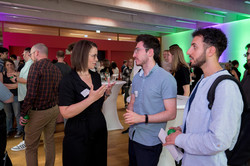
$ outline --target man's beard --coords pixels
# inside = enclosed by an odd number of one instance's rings
[[[200,67],[206,62],[206,58],[205,53],[206,50],[204,50],[203,54],[199,57],[196,59],[196,63],[195,64],[191,63],[191,66],[194,67]]]

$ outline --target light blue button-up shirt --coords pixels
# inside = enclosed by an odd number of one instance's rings
[[[1,81],[0,84],[0,109],[1,111],[4,107],[4,105],[2,101],[5,101],[11,98],[12,94],[13,95],[6,86],[5,87]]]
[[[32,59],[29,59],[25,64],[23,68],[21,69],[19,77],[27,80],[30,67],[33,63]],[[26,84],[20,83],[18,83],[18,101],[23,101],[26,95],[27,89],[27,88]]]
[[[188,100],[184,111],[183,124],[184,124],[186,120],[186,134],[181,134],[176,137],[175,144],[180,147],[184,149],[184,156],[182,162],[182,166],[227,166],[227,159],[224,151],[229,148],[232,149],[234,146],[238,136],[240,127],[241,118],[241,114],[243,110],[243,102],[241,94],[237,84],[230,80],[224,80],[218,84],[215,94],[215,98],[213,106],[211,110],[208,108],[208,104],[207,95],[209,89],[212,84],[217,77],[224,74],[230,74],[225,70],[223,70],[205,78],[202,77],[196,93],[190,108],[190,111],[187,113],[189,102]]]
[[[148,114],[148,115],[155,114],[165,111],[165,107],[163,101],[163,100],[172,98],[176,98],[177,94],[177,87],[175,79],[170,73],[161,68],[156,64],[146,77],[144,75],[144,71],[142,70],[138,73],[137,73],[133,79],[132,86],[132,92],[135,96],[135,101],[133,106],[134,112],[141,115]],[[129,135],[130,139],[144,145],[149,146],[153,146],[161,143],[158,137],[158,134],[161,128],[166,128],[166,122],[162,123],[149,123],[147,124],[143,123],[135,124],[130,126]]]

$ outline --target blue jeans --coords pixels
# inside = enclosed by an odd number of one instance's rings
[[[20,103],[18,101],[18,97],[16,96],[14,96],[14,101],[12,103],[4,104],[4,110],[6,114],[6,119],[7,133],[12,131],[13,129],[13,122],[12,118],[13,116],[13,112],[14,112],[15,117],[16,119],[17,127],[17,131],[21,132],[23,131],[23,127],[19,124],[20,114]],[[12,109],[13,111],[12,113]]]

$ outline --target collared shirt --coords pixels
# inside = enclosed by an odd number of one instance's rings
[[[29,59],[25,64],[20,73],[19,78],[23,78],[23,79],[27,80],[30,67],[33,63],[32,59]],[[27,89],[26,84],[22,83],[18,83],[18,101],[23,101],[26,95]]]
[[[150,115],[155,114],[162,112],[166,110],[163,102],[165,99],[176,98],[177,94],[177,87],[175,79],[170,73],[161,68],[156,64],[146,77],[144,75],[144,71],[142,70],[138,73],[135,76],[132,83],[132,92],[135,96],[135,100],[133,108],[135,113],[142,115],[146,114]],[[166,125],[166,121],[161,123],[147,123],[149,124],[141,123],[135,124],[130,126],[129,135],[130,139],[144,145],[149,146],[153,146],[161,143],[158,137],[158,134],[161,128],[165,129]]]
[[[189,100],[187,103],[184,111],[183,120],[183,125],[186,121],[186,134],[181,134],[176,137],[175,144],[179,147],[184,149],[184,156],[182,162],[182,166],[192,166],[196,165],[203,166],[227,166],[227,159],[225,153],[225,149],[232,149],[236,143],[239,132],[241,119],[241,114],[243,110],[243,103],[241,93],[236,83],[230,80],[224,80],[220,83],[218,85],[215,92],[215,98],[213,106],[211,110],[208,108],[208,104],[207,95],[209,89],[216,78],[221,75],[225,74],[229,75],[228,71],[223,70],[205,78],[202,77],[199,84],[194,98],[191,105],[189,112],[187,113],[189,104]]]
[[[6,86],[5,87],[1,81],[0,84],[0,109],[1,111],[4,107],[4,105],[3,101],[5,101],[11,98],[12,94],[13,95]]]
[[[49,108],[54,106],[59,103],[58,102],[58,89],[59,83],[62,77],[60,70],[54,65],[50,62],[50,60],[46,58],[47,59],[42,59],[32,65],[31,65],[27,81],[27,93],[25,98],[24,101],[21,112],[21,116],[25,116],[27,114],[28,110],[32,108],[36,108],[41,110]]]

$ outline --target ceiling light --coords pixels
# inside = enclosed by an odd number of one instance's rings
[[[204,12],[204,14],[216,16],[221,17],[227,17],[225,15],[213,13],[211,12]]]
[[[70,35],[77,36],[83,36],[83,34],[77,33],[70,33]]]
[[[100,33],[101,31],[100,30],[96,30],[96,33]]]
[[[121,11],[109,9],[110,12],[113,12],[123,14],[136,16],[138,14],[127,12]]]
[[[32,31],[32,29],[28,29],[20,28],[12,27],[7,28],[13,30],[27,31]]]
[[[246,0],[247,1],[243,1],[245,2],[243,3],[250,4],[250,1]]]
[[[155,26],[156,28],[165,29],[174,29],[172,27],[162,26]]]
[[[6,17],[10,17],[16,19],[22,19],[31,20],[35,21],[39,19],[37,19],[28,17],[23,17],[11,15]]]
[[[111,40],[111,38],[108,38],[108,40]]]
[[[176,20],[176,22],[182,23],[193,24],[197,24],[194,22],[187,21],[181,20]]]
[[[85,35],[83,36],[87,38],[88,36],[89,35]]]
[[[34,9],[22,7],[14,6],[6,6],[8,5],[4,6],[4,7],[18,10],[24,10],[36,12],[41,12],[41,10]]]

